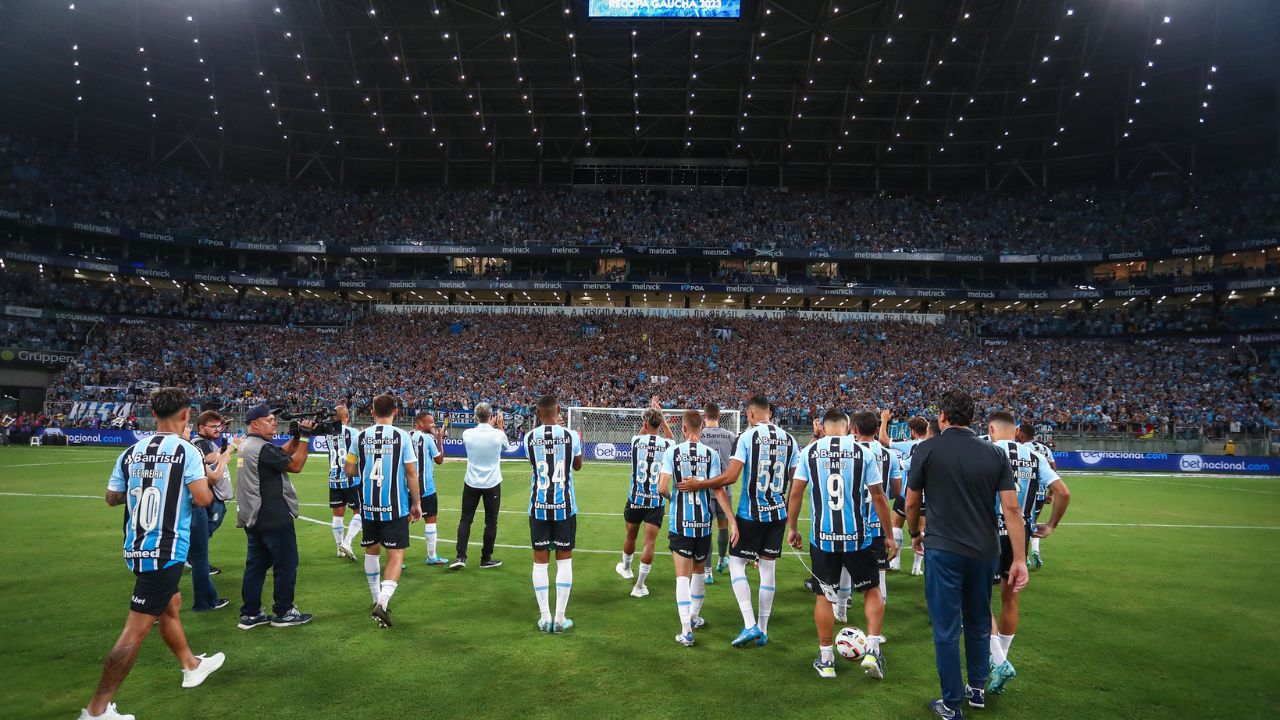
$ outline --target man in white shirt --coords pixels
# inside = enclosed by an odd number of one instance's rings
[[[464,482],[460,522],[457,534],[457,548],[456,559],[450,566],[451,570],[463,569],[466,564],[468,542],[472,523],[478,505],[483,501],[485,520],[480,568],[498,568],[502,563],[492,557],[496,537],[500,502],[501,454],[508,444],[502,414],[493,412],[489,403],[480,403],[474,408],[476,426],[463,431],[463,440],[467,457],[467,467]]]

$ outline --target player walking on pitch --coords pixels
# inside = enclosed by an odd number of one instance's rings
[[[449,561],[437,555],[438,532],[437,527],[438,501],[434,478],[434,466],[443,463],[443,433],[436,425],[432,414],[420,411],[415,418],[415,428],[410,435],[419,464],[419,484],[424,525],[424,537],[427,547],[427,556],[424,562],[428,565],[447,565]]]
[[[848,421],[842,412],[830,409],[825,415],[817,438],[801,451],[789,497],[788,543],[798,551],[804,545],[797,526],[806,488],[810,489],[811,528],[809,537],[812,572],[818,584],[814,615],[819,641],[820,655],[813,665],[821,678],[836,677],[834,650],[834,605],[839,602],[835,586],[846,573],[854,589],[863,594],[868,646],[862,665],[866,674],[877,679],[883,679],[884,667],[879,645],[883,616],[883,603],[877,588],[877,560],[864,503],[869,499],[879,517],[887,517],[889,508],[881,477],[881,464],[870,446],[847,435]],[[898,549],[892,539],[885,537],[885,552],[891,557]]]
[[[671,499],[671,515],[669,527],[670,548],[675,566],[677,610],[681,623],[681,633],[676,636],[676,642],[688,648],[694,644],[694,631],[706,624],[700,615],[705,595],[704,568],[710,554],[712,521],[711,502],[717,502],[729,515],[729,498],[723,488],[681,491],[678,486],[684,479],[704,479],[720,474],[720,457],[714,450],[698,441],[704,424],[702,417],[696,410],[686,410],[682,418],[682,431],[686,441],[667,450],[663,457],[658,493]],[[736,528],[730,534],[736,537]],[[671,488],[674,479],[676,490]]]
[[[346,471],[346,459],[357,431],[349,425],[349,409],[344,405],[338,405],[334,411],[339,424],[338,433],[326,436],[330,464],[329,481],[329,505],[332,510],[332,528],[338,557],[355,561],[356,557],[352,549],[352,543],[362,524],[361,511],[361,491],[359,478],[349,476]],[[344,534],[343,521],[347,507],[352,510],[352,519]]]
[[[156,623],[164,640],[183,668],[183,688],[197,687],[224,663],[224,654],[194,656],[190,650],[179,615],[182,603],[179,585],[190,542],[191,512],[202,512],[214,500],[209,485],[222,477],[229,455],[224,449],[213,466],[205,465],[201,452],[186,439],[190,417],[190,398],[184,390],[169,387],[154,392],[149,401],[156,420],[156,433],[126,448],[114,465],[105,499],[109,506],[125,505],[123,554],[127,566],[137,577],[124,630],[104,661],[102,676],[92,699],[80,716],[81,720],[101,718],[133,720],[135,716],[119,713],[111,699],[134,665],[142,643]]]
[[[737,540],[731,544],[729,565],[732,585],[744,622],[744,628],[731,643],[737,648],[753,642],[759,647],[768,643],[767,629],[776,587],[776,559],[781,556],[786,521],[789,483],[799,457],[797,444],[793,437],[771,421],[771,404],[767,398],[757,395],[748,402],[747,419],[751,427],[741,435],[726,469],[712,480],[682,480],[677,487],[684,492],[723,487],[743,479],[736,516]],[[753,613],[746,564],[753,560],[758,561],[760,574],[759,614]]]
[[[1015,421],[1011,413],[997,412],[991,415],[988,428],[992,442],[1006,454],[1014,476],[1018,504],[1025,527],[1024,538],[1048,536],[1056,529],[1070,503],[1070,491],[1050,465],[1047,459],[1035,451],[1032,445],[1015,441]],[[996,512],[1001,545],[1001,567],[992,580],[1001,587],[1001,612],[998,620],[993,616],[990,642],[991,670],[988,688],[994,695],[1003,693],[1008,682],[1016,676],[1016,671],[1007,658],[1018,623],[1020,594],[1009,580],[1009,569],[1013,561],[1014,553],[1003,513]],[[1048,525],[1035,525],[1036,496],[1042,490],[1052,499],[1052,514]]]
[[[631,439],[632,463],[631,485],[623,513],[626,530],[621,561],[615,566],[615,571],[625,579],[637,578],[631,593],[632,597],[644,597],[648,595],[646,580],[652,566],[656,538],[663,521],[663,498],[658,491],[658,481],[666,451],[675,443],[658,433],[664,429],[669,437],[671,431],[660,409],[650,408],[643,412],[640,433]],[[643,524],[644,532],[643,545],[638,576],[632,570],[636,539]]]
[[[562,633],[573,627],[573,621],[565,616],[572,586],[572,551],[575,545],[577,508],[573,485],[573,473],[582,468],[583,456],[580,435],[556,423],[561,414],[556,396],[546,395],[538,400],[536,412],[540,424],[525,435],[524,442],[532,468],[529,514],[533,561],[532,581],[540,612],[538,629],[544,632]],[[551,615],[549,603],[549,561],[551,547],[555,548],[557,562],[555,616]]]
[[[346,472],[360,478],[363,491],[362,503],[363,529],[361,544],[365,549],[365,573],[373,601],[370,616],[383,628],[392,627],[388,607],[402,573],[404,552],[410,545],[409,523],[422,518],[417,460],[409,434],[393,425],[397,410],[395,397],[386,394],[375,397],[371,406],[376,424],[358,433],[347,457]],[[380,553],[386,547],[388,559],[385,578],[381,578]]]

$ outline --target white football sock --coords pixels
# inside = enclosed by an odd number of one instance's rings
[[[992,666],[999,666],[1007,660],[1007,655],[1001,642],[998,634],[992,634],[989,642]]]
[[[357,513],[353,517],[348,526],[345,536],[343,537],[342,544],[348,547],[352,547],[352,542],[357,534],[362,530],[362,516]]]
[[[866,635],[867,641],[867,649],[868,653],[878,653],[880,650],[880,636],[874,635]]]
[[[752,603],[750,586],[746,574],[746,559],[734,556],[728,557],[731,580],[731,584],[743,618],[744,627],[749,628],[755,624],[755,615]]]
[[[566,611],[572,586],[573,575],[572,570],[572,558],[557,559],[556,580],[556,595],[555,622],[562,623],[566,620]]]
[[[691,604],[691,578],[682,576],[676,577],[676,597],[678,613],[682,629],[682,633],[687,633],[691,632],[691,617],[692,613]]]
[[[705,575],[701,573],[695,573],[690,581],[690,597],[691,601],[690,612],[691,618],[695,618],[700,617],[700,611],[703,605],[705,597]]]
[[[886,570],[879,570],[879,591],[882,601],[883,602],[887,601]]]
[[[389,602],[391,598],[394,594],[398,586],[398,582],[389,580],[383,580],[380,585],[380,590],[377,600],[378,604],[382,606],[384,610],[388,608]]]
[[[332,530],[336,546],[337,545],[341,546],[344,529],[343,518],[339,516],[332,518]]]
[[[834,654],[834,646],[830,645],[824,646],[820,644],[820,657],[822,662],[827,663],[834,663],[835,659]]]
[[[622,556],[622,561],[624,569],[631,570],[634,554],[628,554],[624,553]]]
[[[380,590],[380,556],[366,554],[364,558],[365,572],[369,588],[374,602],[377,602]]]
[[[549,563],[533,563],[532,582],[540,613],[542,622],[550,622],[552,618],[549,606]]]
[[[767,559],[762,557],[759,561],[760,580],[759,595],[759,607],[757,624],[761,631],[767,634],[767,628],[776,589],[775,583],[776,577],[776,559]]]
[[[899,527],[894,527],[892,531],[895,543],[900,549],[902,547],[903,535],[903,529]]]
[[[1007,660],[1011,646],[1014,638],[1013,634],[1008,635],[1000,634],[996,637],[998,637],[1004,653]]]
[[[923,562],[923,555],[913,555],[913,568],[912,572],[916,572],[920,570],[922,566]]]
[[[1040,548],[1040,538],[1034,537],[1030,539],[1030,550],[1034,553],[1038,553]]]
[[[438,538],[437,523],[426,523],[424,534],[427,547],[427,554],[428,558],[433,558],[437,556],[437,540]]]
[[[639,566],[636,584],[636,587],[645,587],[647,577],[650,572],[652,565],[641,562]]]
[[[839,584],[837,588],[837,601],[835,609],[839,614],[843,616],[847,615],[847,610],[850,604],[851,592],[851,576],[846,568],[842,568]]]

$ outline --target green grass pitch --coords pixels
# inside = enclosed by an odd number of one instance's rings
[[[194,652],[225,651],[228,663],[199,689],[183,690],[177,663],[154,632],[116,699],[122,711],[154,719],[469,717],[473,718],[754,717],[926,717],[925,702],[939,695],[921,578],[891,574],[885,634],[887,678],[877,683],[843,660],[836,681],[821,681],[809,666],[817,651],[805,567],[791,554],[781,560],[768,647],[735,649],[728,644],[742,623],[725,575],[709,588],[697,647],[679,648],[670,555],[661,536],[648,599],[629,598],[630,583],[616,576],[628,468],[620,464],[588,464],[576,479],[580,517],[570,613],[577,626],[562,637],[536,633],[525,510],[528,490],[526,465],[506,463],[497,571],[470,567],[459,573],[425,565],[421,523],[392,610],[395,627],[381,631],[368,616],[369,595],[360,564],[336,558],[329,528],[324,459],[314,455],[296,481],[303,505],[297,528],[301,557],[297,604],[316,618],[304,628],[237,630],[235,626],[246,539],[230,520],[212,540],[212,562],[225,570],[213,580],[231,607],[202,615],[190,614],[190,579],[183,578],[184,624]],[[1280,707],[1280,483],[1274,478],[1069,475],[1074,500],[1064,525],[1042,547],[1047,566],[1031,576],[1011,657],[1019,673],[1006,694],[969,715],[1011,718],[1276,718]],[[132,584],[120,556],[120,509],[106,507],[101,498],[116,449],[80,448],[0,448],[0,717],[72,719],[91,697],[103,657],[120,632]],[[463,464],[450,461],[435,471],[441,499],[440,537],[451,540],[456,529]],[[864,626],[856,604],[849,624]]]

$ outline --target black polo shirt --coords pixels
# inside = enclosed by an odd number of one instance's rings
[[[995,513],[999,491],[1016,489],[1009,461],[994,444],[978,438],[971,429],[953,427],[945,430],[938,436],[920,443],[913,451],[907,488],[927,494],[927,520],[924,544],[927,549],[942,550],[980,559],[996,558],[1000,551]]]

